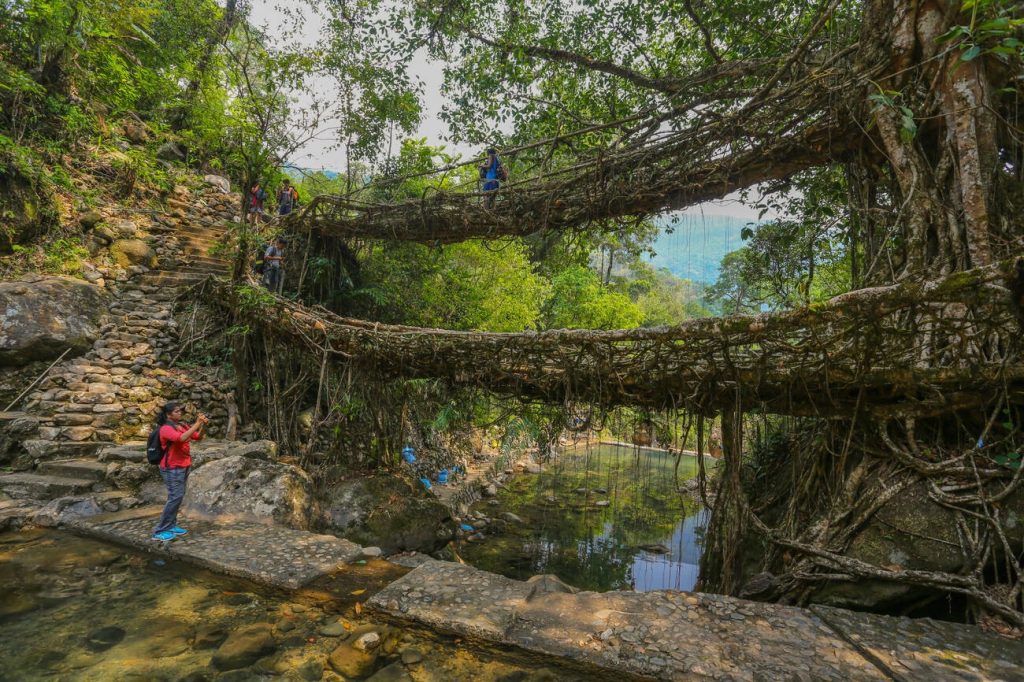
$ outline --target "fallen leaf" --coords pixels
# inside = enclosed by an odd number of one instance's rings
[[[363,589],[358,589],[353,591],[349,594],[354,595],[359,595],[363,594],[367,590]]]
[[[360,602],[356,602],[354,606],[355,613],[358,615],[362,613],[362,606]]]

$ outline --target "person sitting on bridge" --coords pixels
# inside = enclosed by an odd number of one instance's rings
[[[485,193],[484,204],[489,209],[494,207],[496,193],[500,185],[500,183],[508,179],[508,173],[498,157],[496,148],[492,147],[487,149],[487,158],[479,167],[480,179],[484,180],[483,191]]]

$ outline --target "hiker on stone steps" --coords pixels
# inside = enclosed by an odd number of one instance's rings
[[[191,464],[190,451],[190,441],[202,439],[203,428],[209,421],[205,414],[199,414],[194,425],[190,426],[182,422],[183,410],[177,402],[168,402],[161,410],[158,417],[160,444],[165,453],[160,462],[159,469],[168,491],[167,502],[152,536],[153,540],[168,541],[187,533],[187,530],[176,525],[177,515],[186,491],[186,486]]]

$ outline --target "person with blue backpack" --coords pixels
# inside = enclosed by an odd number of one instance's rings
[[[498,157],[496,148],[492,147],[487,149],[487,158],[479,167],[479,173],[480,179],[484,181],[482,189],[484,193],[484,205],[489,209],[494,208],[496,194],[501,182],[508,180],[508,172]]]
[[[183,410],[179,404],[173,401],[165,404],[158,415],[157,424],[147,446],[147,457],[151,464],[157,464],[168,491],[167,501],[151,539],[166,542],[188,533],[186,529],[177,525],[177,515],[185,494],[191,464],[190,449],[191,441],[201,440],[208,418],[203,413],[197,416],[196,423],[191,426],[181,421]]]

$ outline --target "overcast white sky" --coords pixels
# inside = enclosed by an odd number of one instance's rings
[[[433,146],[445,145],[449,152],[470,156],[481,151],[461,145],[452,144],[449,140],[447,126],[437,117],[444,103],[441,91],[443,77],[441,64],[433,63],[423,57],[413,61],[412,71],[422,84],[424,113],[417,136],[426,138],[428,143]],[[345,162],[343,151],[331,148],[333,141],[328,135],[308,144],[290,160],[292,164],[304,168],[340,171],[344,168]],[[731,195],[725,199],[702,204],[686,210],[684,214],[723,215],[750,220],[758,220],[757,211],[741,203],[736,195]],[[268,28],[267,35],[275,36],[274,24],[281,20],[282,14],[275,8],[282,3],[278,0],[250,0],[250,19],[258,25],[264,25]],[[324,26],[321,17],[302,2],[291,2],[286,4],[292,11],[302,13],[306,19],[301,23],[302,39],[309,45],[315,44]],[[308,101],[336,96],[331,83],[315,83],[313,88],[299,97]]]

